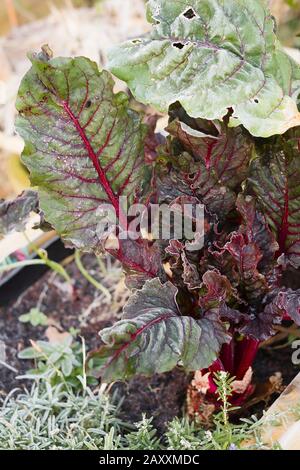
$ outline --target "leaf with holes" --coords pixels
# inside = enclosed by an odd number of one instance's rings
[[[272,139],[257,147],[257,158],[252,162],[248,188],[257,196],[259,204],[265,215],[268,222],[276,235],[279,246],[280,254],[285,254],[287,259],[296,268],[300,268],[300,177],[298,140],[299,130],[288,133],[285,137]]]
[[[25,141],[23,160],[30,171],[32,184],[39,186],[40,205],[45,214],[46,220],[52,224],[65,241],[78,248],[91,251],[96,249],[99,242],[96,229],[101,217],[97,209],[108,202],[114,209],[121,225],[126,225],[126,219],[119,208],[119,196],[128,196],[131,202],[143,182],[144,156],[143,142],[146,130],[138,114],[129,108],[127,95],[123,93],[113,94],[113,81],[106,71],[99,72],[97,65],[88,59],[80,57],[74,59],[64,58],[50,59],[43,54],[31,56],[32,67],[23,79],[18,93],[17,108],[19,115],[16,125],[18,131]]]
[[[124,308],[124,318],[113,326],[102,331],[100,335],[104,345],[97,351],[90,356],[94,368],[104,381],[111,381],[128,378],[135,374],[142,374],[147,376],[168,371],[179,365],[188,371],[210,366],[216,358],[222,344],[229,340],[229,336],[216,316],[196,320],[191,317],[182,316],[176,301],[177,289],[170,283],[162,285],[157,278],[146,283],[142,290],[135,293]]]
[[[152,33],[128,41],[111,50],[109,68],[117,77],[127,82],[134,96],[143,103],[152,105],[162,112],[167,112],[170,105],[178,100],[190,116],[212,120],[216,119],[221,120],[232,108],[231,125],[235,126],[241,124],[255,136],[267,137],[276,134],[282,134],[288,129],[300,124],[300,115],[297,108],[296,100],[299,87],[300,67],[285,54],[274,33],[275,26],[274,21],[263,0],[196,0],[192,2],[188,0],[148,0],[148,19],[153,25]]]

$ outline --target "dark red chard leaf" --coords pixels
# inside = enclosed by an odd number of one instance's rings
[[[280,324],[282,320],[282,315],[275,302],[268,304],[262,312],[258,313],[256,311],[252,314],[250,314],[244,326],[238,329],[241,334],[259,341],[264,341],[268,339],[276,333],[274,328],[276,324]]]
[[[241,183],[245,180],[248,170],[248,166],[253,150],[253,143],[249,136],[244,133],[241,128],[231,129],[227,128],[224,123],[215,124],[204,121],[201,126],[201,120],[194,120],[197,126],[197,130],[184,123],[176,119],[169,124],[167,129],[182,145],[183,150],[187,151],[193,156],[195,163],[191,166],[190,171],[193,175],[186,179],[194,194],[200,196],[209,209],[220,216],[226,215],[234,206],[236,197],[235,190],[240,188]],[[212,134],[206,134],[210,130]]]
[[[189,290],[193,290],[198,289],[201,287],[201,282],[200,278],[199,273],[196,266],[191,262],[189,260],[185,251],[182,252],[183,272],[182,277],[185,285],[187,286]]]
[[[168,260],[171,269],[175,278],[175,283],[179,286],[183,287],[185,286],[191,291],[195,290],[200,288],[201,284],[199,273],[195,264],[190,261],[187,255],[185,245],[181,242],[177,240],[170,240],[168,247],[165,250],[166,254],[170,256]]]
[[[147,376],[168,371],[179,365],[188,371],[201,369],[210,366],[216,359],[222,344],[229,341],[229,337],[218,318],[213,314],[208,318],[196,320],[191,317],[181,315],[176,301],[177,289],[170,283],[162,285],[157,278],[146,283],[142,290],[136,292],[130,299],[124,310],[124,319],[118,322],[113,326],[102,331],[100,335],[104,345],[89,357],[93,360],[91,365],[104,381],[109,382],[120,379],[126,379],[135,374],[142,374]]]
[[[231,189],[235,189],[247,178],[249,162],[253,151],[253,141],[240,127],[235,129],[229,128],[223,123],[209,123],[215,127],[214,135],[208,135],[203,131],[194,129],[179,120],[175,120],[166,128],[168,132],[179,140],[182,144],[184,149],[191,153],[197,162],[202,162],[208,171],[210,176],[215,178],[216,181]],[[201,121],[197,120],[199,128],[201,126]]]
[[[36,191],[30,190],[25,191],[15,199],[6,201],[4,200],[0,200],[0,237],[4,236],[13,231],[23,231],[25,228],[29,218],[31,211],[38,211],[38,195]]]
[[[122,261],[126,276],[126,285],[131,289],[139,289],[143,287],[144,283],[148,280],[158,276],[164,281],[165,277],[161,260],[161,254],[159,246],[155,243],[151,244],[144,240],[140,239],[139,241],[129,240],[121,240],[119,241],[121,248],[121,254],[120,261]],[[118,250],[108,250],[109,252],[117,258],[119,258],[119,254]]]
[[[218,270],[209,270],[204,274],[202,278],[203,282],[203,286],[205,286],[206,293],[201,297],[199,301],[201,306],[206,309],[212,308],[215,304],[219,305],[232,297],[237,295],[235,290],[226,276],[221,275]]]
[[[105,203],[109,203],[114,209],[121,225],[126,225],[126,219],[119,207],[119,196],[127,196],[132,201],[143,180],[144,164],[144,150],[143,145],[146,128],[141,122],[139,115],[128,107],[128,96],[123,93],[113,94],[113,80],[106,71],[100,72],[96,64],[83,57],[50,59],[44,54],[31,56],[32,66],[22,81],[19,91],[17,102],[18,117],[16,127],[26,144],[22,159],[30,171],[32,184],[39,186],[40,204],[46,218],[55,228],[65,241],[79,249],[88,250],[96,250],[99,242],[96,231],[100,218],[97,209]]]
[[[248,243],[243,234],[235,232],[231,236],[229,242],[224,246],[224,250],[228,251],[232,257],[235,263],[236,269],[239,275],[239,287],[244,291],[244,295],[247,300],[252,301],[260,297],[267,292],[268,286],[265,277],[258,270],[259,263],[262,259],[262,253],[256,244],[252,243]]]
[[[240,228],[240,232],[246,236],[248,242],[255,244],[259,248],[262,255],[262,258],[258,265],[263,269],[265,269],[273,264],[275,255],[278,251],[279,247],[273,234],[269,228],[268,224],[264,215],[256,209],[256,200],[251,196],[245,196],[241,193],[237,199],[237,208],[243,219],[243,223]]]
[[[230,308],[227,304],[223,304],[220,308],[220,316],[222,320],[227,321],[232,325],[236,327],[238,325],[244,325],[249,322],[249,315],[233,308]]]
[[[178,240],[170,240],[169,245],[165,250],[166,254],[171,256],[169,259],[170,266],[178,281],[178,276],[181,276],[184,285],[191,291],[196,289],[200,289],[201,283],[200,276],[196,264],[189,259],[190,254],[188,254],[186,250],[186,246]]]
[[[292,319],[297,325],[300,325],[300,290],[293,291],[292,289],[288,289],[279,293],[273,301],[272,305],[280,311],[282,315],[286,315]]]
[[[184,245],[181,241],[177,240],[170,240],[169,244],[165,251],[167,254],[172,256],[175,260],[174,264],[177,264],[181,257],[181,255],[184,249]]]
[[[180,197],[191,197],[198,198],[200,204],[204,204],[207,210],[214,214],[218,214],[219,218],[224,218],[230,210],[234,208],[236,197],[235,193],[231,190],[222,185],[218,184],[215,179],[210,178],[209,172],[201,162],[193,162],[188,154],[185,153],[176,158],[188,162],[188,166],[184,171],[177,168],[172,168],[168,174],[160,178],[157,183],[159,202],[170,202],[174,199]]]
[[[268,222],[276,235],[279,246],[279,254],[285,254],[288,261],[296,268],[300,267],[300,172],[299,159],[300,155],[297,143],[292,137],[298,131],[294,131],[285,136],[275,139],[268,140],[267,143],[257,148],[257,158],[252,162],[249,183],[249,188],[258,198],[260,207],[266,216]]]

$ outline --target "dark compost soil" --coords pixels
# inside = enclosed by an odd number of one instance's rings
[[[110,325],[120,316],[121,308],[126,299],[127,293],[123,284],[121,270],[115,264],[108,268],[108,275],[101,278],[99,274],[99,266],[94,257],[87,255],[83,258],[85,266],[113,293],[113,300],[112,305],[98,300],[99,294],[92,285],[85,280],[79,272],[73,261],[66,268],[75,283],[76,295],[69,295],[60,279],[49,272],[17,299],[12,302],[8,307],[0,309],[0,345],[5,343],[5,362],[10,368],[0,364],[0,393],[4,395],[14,388],[28,385],[28,381],[17,380],[16,375],[22,375],[29,367],[29,362],[18,359],[17,355],[20,350],[28,346],[30,339],[36,340],[44,339],[45,327],[33,327],[28,324],[21,323],[17,318],[22,314],[27,313],[30,309],[39,305],[41,309],[61,331],[68,331],[72,327],[80,330],[80,335],[84,337],[88,350],[94,349],[99,343],[97,332],[101,329]],[[122,407],[122,417],[132,423],[138,421],[144,412],[148,416],[153,416],[155,426],[162,432],[165,423],[176,416],[180,416],[184,408],[187,387],[190,381],[189,377],[178,369],[172,372],[155,376],[151,378],[137,377],[125,384],[117,384],[113,386],[125,397]],[[269,376],[276,372],[281,372],[286,385],[293,379],[299,370],[291,362],[292,349],[288,348],[281,350],[260,350],[255,365],[255,381],[262,382],[268,380]]]

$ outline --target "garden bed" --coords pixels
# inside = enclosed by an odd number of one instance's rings
[[[110,326],[120,317],[122,306],[127,297],[127,290],[124,284],[121,269],[117,263],[108,264],[107,273],[99,276],[100,268],[95,256],[85,255],[83,261],[86,268],[111,292],[113,300],[110,306],[102,293],[98,291],[80,274],[74,261],[70,261],[66,268],[74,283],[76,293],[72,296],[63,281],[51,271],[47,273],[20,296],[7,306],[0,309],[0,342],[5,343],[6,358],[5,362],[9,367],[0,366],[0,393],[4,396],[14,388],[29,386],[29,380],[17,380],[16,375],[23,375],[29,367],[29,362],[18,358],[18,352],[31,344],[29,339],[36,340],[46,339],[45,335],[46,327],[35,327],[20,322],[18,317],[39,305],[40,310],[47,315],[49,324],[55,326],[61,333],[76,329],[79,336],[84,337],[88,351],[97,347],[100,340],[96,333],[105,327]],[[113,386],[113,390],[118,390],[120,397],[124,397],[121,416],[130,423],[139,422],[144,412],[149,417],[153,416],[155,425],[161,433],[165,425],[175,417],[182,416],[185,408],[186,394],[191,377],[177,369],[174,371],[149,378],[136,377],[125,383],[118,383]],[[270,377],[279,371],[282,375],[284,387],[300,372],[298,367],[293,365],[291,359],[292,350],[288,347],[282,350],[260,349],[254,367],[254,379],[263,399],[263,392]],[[240,417],[250,416],[254,411],[259,417],[276,396],[276,394],[271,398],[267,392],[264,400],[249,408],[239,410]]]

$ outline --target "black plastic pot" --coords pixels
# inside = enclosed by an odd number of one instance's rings
[[[32,266],[28,266],[10,271],[8,273],[0,282],[0,308],[17,298],[27,289],[38,280],[50,269],[46,266],[40,265],[34,265]],[[49,259],[58,262],[60,262],[74,253],[74,250],[65,248],[61,241],[58,237],[54,237],[44,245],[40,247],[47,250]],[[31,259],[38,259],[38,257],[33,255]]]

